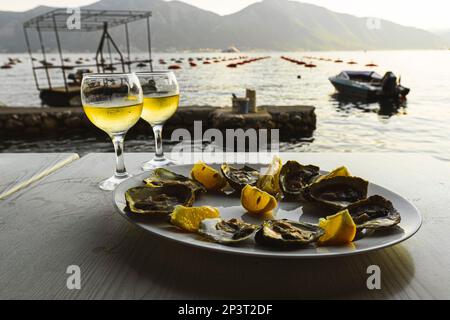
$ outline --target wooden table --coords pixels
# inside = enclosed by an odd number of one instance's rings
[[[0,201],[13,193],[18,191],[54,172],[73,161],[74,161],[80,158],[77,154],[0,154],[0,170],[1,174],[0,179]]]
[[[282,154],[283,159],[295,159],[303,163],[315,163],[328,170],[345,163],[355,175],[360,175],[397,192],[409,199],[419,208],[424,216],[424,226],[415,237],[401,245],[386,250],[354,257],[323,260],[276,260],[239,257],[191,248],[155,237],[133,226],[115,212],[111,193],[102,192],[97,187],[97,181],[110,175],[113,164],[112,155],[91,154],[71,164],[31,186],[12,195],[0,204],[0,298],[55,299],[194,299],[239,298],[246,299],[315,298],[398,299],[450,299],[450,165],[427,156],[398,154],[296,154]],[[82,277],[82,289],[70,291],[66,286],[68,265],[80,265]],[[367,267],[377,265],[381,268],[382,289],[372,291],[367,288]],[[131,154],[126,157],[131,172],[139,172],[139,165],[151,156],[144,154]]]

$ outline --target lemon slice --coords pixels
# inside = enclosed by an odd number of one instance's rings
[[[280,174],[283,166],[282,161],[279,156],[275,156],[272,161],[264,175],[261,176],[257,184],[258,188],[274,196],[278,196],[281,192],[280,183]]]
[[[324,246],[335,246],[344,245],[352,243],[355,238],[357,229],[356,225],[353,220],[348,210],[346,210],[334,215],[320,220],[319,227],[325,230],[325,234],[319,239],[319,245]]]
[[[344,166],[343,166],[331,171],[329,174],[319,177],[316,182],[318,182],[329,179],[337,177],[350,177],[351,175],[348,169]]]
[[[241,197],[241,201],[242,205],[250,214],[259,215],[265,215],[271,213],[278,205],[277,200],[272,195],[257,188],[248,185],[242,190]]]
[[[226,186],[227,182],[225,178],[216,170],[202,162],[198,162],[200,163],[195,164],[191,172],[191,175],[194,180],[202,184],[207,190],[212,191],[218,191],[222,189]]]
[[[207,219],[211,219],[220,218],[220,214],[218,209],[210,207],[192,207],[192,208],[181,206],[177,206],[171,215],[171,223],[179,227],[184,230],[191,232],[198,232],[201,224],[203,220]]]

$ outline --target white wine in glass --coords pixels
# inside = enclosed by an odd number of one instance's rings
[[[162,125],[173,116],[176,112],[178,108],[179,104],[179,95],[168,96],[162,95],[161,96],[149,97],[144,97],[144,106],[141,118],[153,126],[158,125]]]
[[[82,101],[84,110],[89,120],[96,126],[108,134],[111,138],[114,145],[116,156],[116,171],[114,176],[100,183],[100,189],[108,191],[112,191],[122,182],[131,177],[126,170],[123,153],[124,153],[124,141],[126,133],[138,122],[141,116],[143,108],[143,98],[142,89],[138,79],[135,74],[86,74],[83,79],[81,90]]]
[[[157,168],[169,166],[176,163],[164,156],[162,134],[164,124],[176,113],[179,105],[180,95],[178,83],[173,72],[148,72],[146,73],[136,73],[139,79],[143,90],[144,102],[143,112],[141,117],[152,126],[155,138],[155,158],[143,165],[143,171],[150,171]]]
[[[87,116],[92,123],[103,131],[105,131],[109,136],[126,132],[139,121],[143,108],[142,103],[130,106],[122,107],[100,107],[85,105],[84,110]]]

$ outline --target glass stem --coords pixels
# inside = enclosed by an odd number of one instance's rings
[[[112,139],[114,146],[116,157],[116,171],[115,176],[121,178],[119,177],[123,177],[127,175],[127,171],[125,166],[124,157],[124,143],[125,135],[123,134],[121,135],[116,135],[112,137]]]
[[[162,136],[163,126],[161,125],[154,125],[153,128],[155,140],[155,160],[162,160],[164,159],[163,142]]]

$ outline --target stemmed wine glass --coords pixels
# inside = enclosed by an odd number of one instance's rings
[[[85,113],[91,122],[110,136],[114,145],[116,156],[116,172],[112,177],[100,183],[100,189],[107,191],[112,191],[122,182],[132,176],[126,170],[124,159],[124,141],[126,133],[139,121],[143,108],[143,95],[139,80],[135,74],[86,74],[83,78],[81,89],[82,102]]]
[[[151,161],[145,163],[142,169],[145,171],[150,171],[157,168],[169,166],[176,163],[164,156],[162,134],[164,124],[168,120],[175,114],[178,108],[180,95],[178,82],[173,72],[166,72],[148,72],[136,73],[140,81],[144,96],[144,107],[141,117],[152,126],[154,132],[156,149],[155,156]]]

